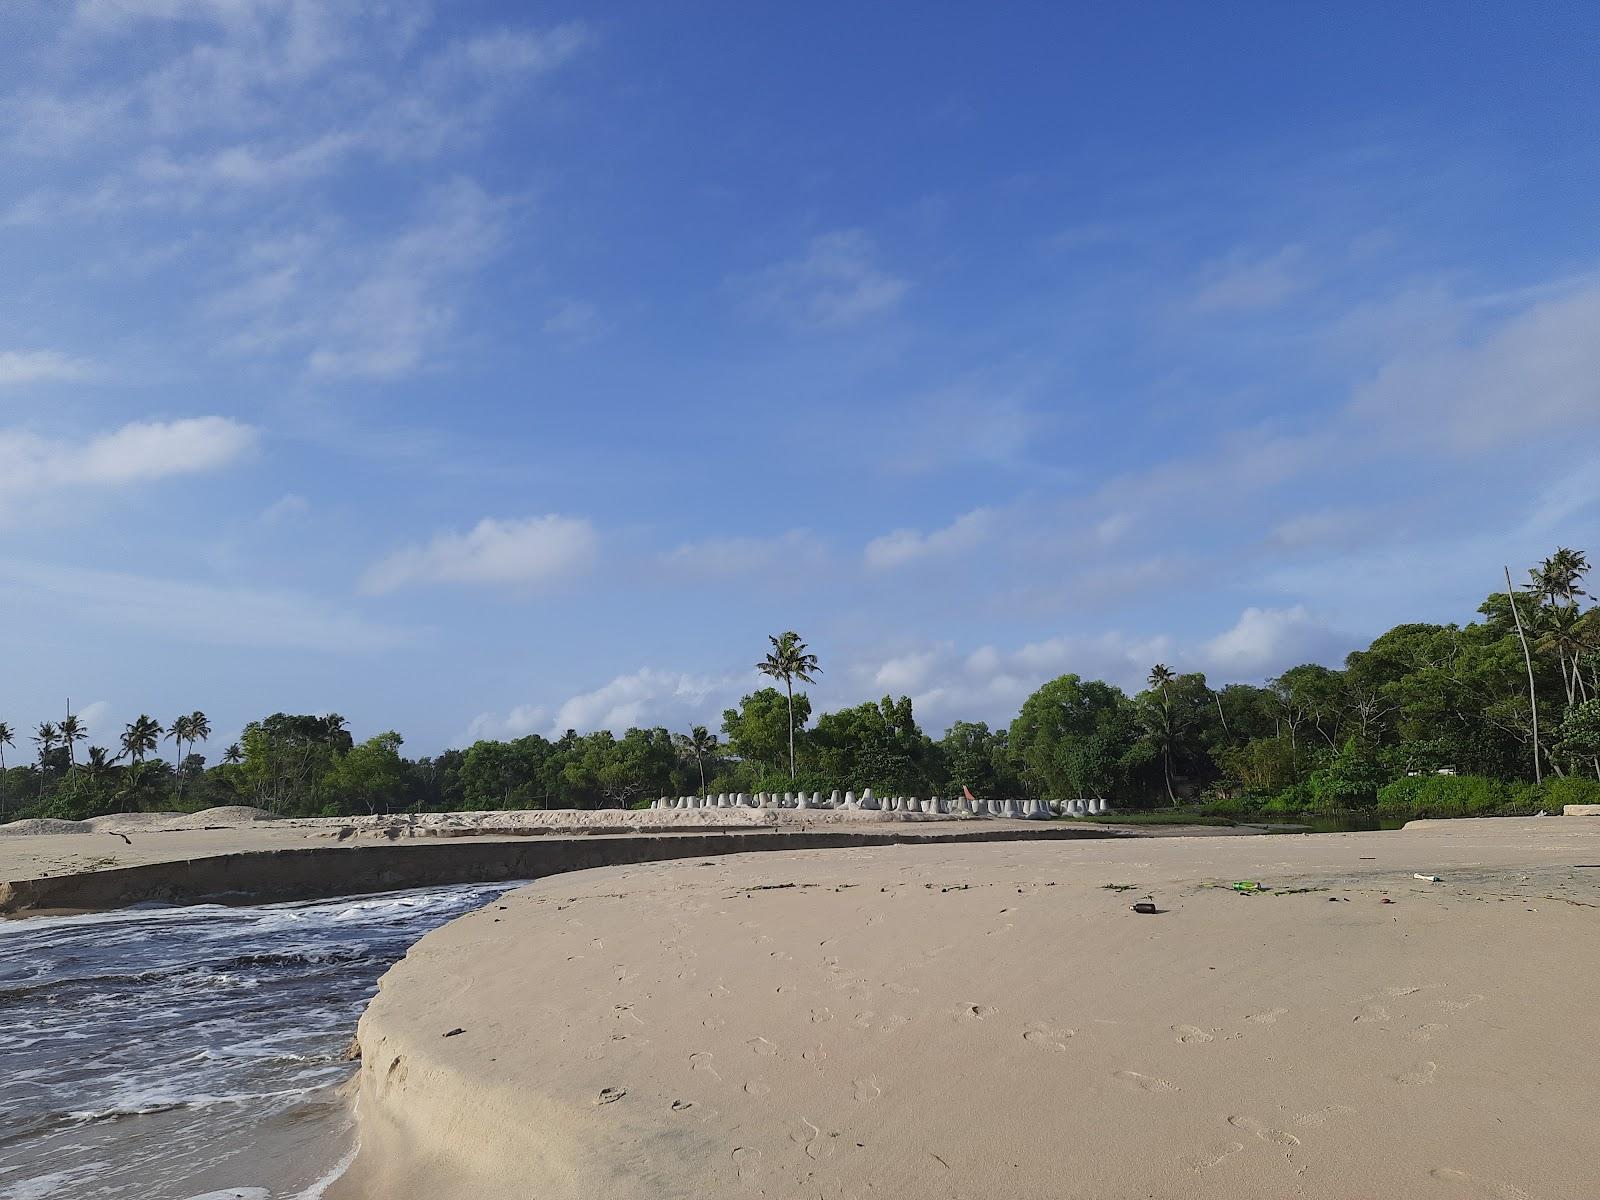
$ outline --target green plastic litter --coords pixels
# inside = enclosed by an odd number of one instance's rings
[[[1256,892],[1262,890],[1262,885],[1255,881],[1237,881],[1232,884],[1232,889],[1238,892]]]

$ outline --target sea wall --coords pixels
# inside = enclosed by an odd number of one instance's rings
[[[419,843],[291,848],[219,855],[0,882],[0,916],[46,911],[95,911],[151,902],[184,904],[286,901],[466,883],[531,879],[596,867],[748,852],[878,846],[907,842],[926,843],[1109,838],[1129,835],[1119,830],[1090,826],[946,826],[930,822],[871,829],[768,830],[495,839],[452,839]]]

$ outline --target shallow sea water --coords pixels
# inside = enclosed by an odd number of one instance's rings
[[[312,1200],[340,1170],[352,1140],[346,1104],[337,1091],[355,1072],[344,1054],[379,976],[425,933],[519,885],[497,883],[278,905],[140,908],[113,913],[0,923],[0,1200],[223,1200]]]

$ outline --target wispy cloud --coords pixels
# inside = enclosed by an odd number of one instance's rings
[[[85,361],[56,351],[44,350],[27,351],[0,351],[0,387],[26,384],[44,381],[78,381],[90,377],[93,368]]]
[[[683,543],[660,556],[659,562],[674,573],[694,577],[725,577],[769,573],[788,578],[820,569],[827,561],[826,545],[810,530],[797,529],[772,537],[721,537]]]
[[[104,629],[136,629],[171,639],[174,643],[301,650],[328,653],[365,653],[392,649],[413,639],[410,631],[378,623],[297,592],[159,578],[124,572],[53,565],[15,560],[0,560],[0,593],[11,607],[25,605]]]
[[[441,533],[425,544],[407,547],[375,564],[365,575],[362,590],[374,594],[388,593],[407,586],[435,584],[531,587],[546,586],[585,572],[593,564],[598,548],[598,536],[588,519],[553,514],[519,519],[484,519],[466,533]]]
[[[233,284],[212,298],[211,310],[215,318],[237,328],[226,344],[237,353],[296,352],[313,375],[385,378],[410,373],[445,344],[455,323],[459,289],[467,276],[489,257],[503,237],[506,206],[471,181],[460,177],[429,195],[411,224],[386,239],[349,241],[334,227],[292,230],[254,243],[240,259]]]
[[[176,476],[211,471],[235,461],[255,445],[257,430],[229,418],[211,416],[163,422],[137,422],[85,439],[52,439],[23,430],[0,430],[0,518],[12,505],[67,488],[111,489]]]
[[[1191,300],[1191,307],[1200,312],[1232,312],[1276,307],[1308,285],[1304,248],[1297,245],[1289,245],[1267,255],[1236,254],[1210,268],[1203,283]]]
[[[753,313],[802,329],[825,330],[849,326],[896,309],[909,289],[909,283],[881,267],[875,241],[862,229],[848,229],[821,234],[811,239],[805,253],[735,282]]]
[[[996,515],[989,509],[978,509],[958,517],[948,526],[926,533],[908,529],[897,530],[874,539],[867,544],[864,551],[865,564],[871,569],[882,570],[903,567],[926,559],[952,556],[975,548],[987,540],[995,527]]]

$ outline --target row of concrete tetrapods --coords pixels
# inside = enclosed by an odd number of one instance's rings
[[[1019,819],[1050,819],[1056,816],[1086,816],[1103,814],[1109,810],[1108,802],[1097,798],[1054,801],[1030,799],[970,799],[964,796],[947,800],[936,796],[925,800],[917,797],[877,797],[869,787],[858,797],[853,790],[835,791],[826,799],[820,792],[735,794],[724,793],[704,796],[660,797],[651,806],[656,809],[746,808],[823,809],[916,813],[964,816],[986,816]]]

